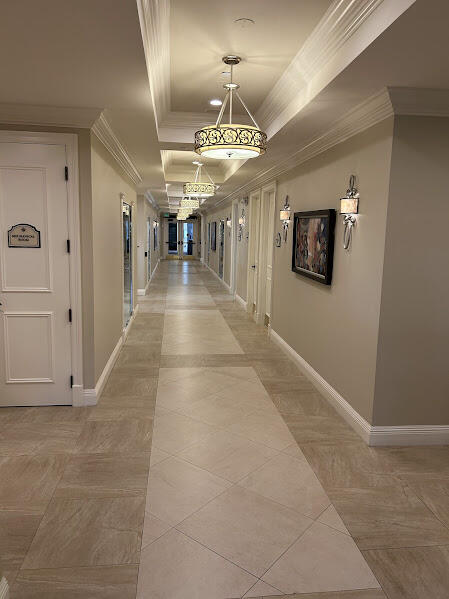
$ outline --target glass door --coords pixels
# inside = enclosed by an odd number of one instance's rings
[[[181,259],[194,259],[194,248],[196,244],[194,237],[194,222],[182,221],[180,223],[181,255]]]
[[[124,328],[128,324],[133,312],[133,291],[132,268],[132,206],[124,202],[122,204],[122,233],[123,237],[122,241],[123,245],[123,264],[124,286],[123,309]]]
[[[168,256],[176,256],[177,258],[178,252],[178,223],[175,219],[174,222],[168,222],[168,251],[167,249]]]

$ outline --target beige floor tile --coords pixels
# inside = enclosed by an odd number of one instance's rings
[[[156,415],[154,424],[153,439],[154,445],[166,452],[173,454],[178,452],[200,441],[210,434],[214,433],[216,429],[204,423],[173,412],[165,411]]]
[[[111,396],[147,395],[151,394],[157,386],[157,377],[138,376],[131,374],[125,375],[121,373],[115,374],[113,370],[107,382],[103,394]]]
[[[230,483],[204,470],[184,461],[174,458],[170,458],[151,468],[148,486],[147,503],[147,510],[160,519],[174,526],[228,488]]]
[[[280,416],[270,413],[258,411],[250,414],[242,419],[240,422],[236,423],[229,427],[230,433],[238,434],[256,442],[261,443],[267,446],[280,451],[286,448],[293,443],[294,439]]]
[[[153,444],[152,446],[150,460],[150,467],[154,466],[157,464],[170,457],[170,454],[158,448]]]
[[[112,456],[99,454],[74,456],[69,461],[65,469],[64,474],[55,492],[55,497],[69,497],[73,498],[96,497],[113,497],[139,495],[144,496],[146,492],[149,466],[149,453],[127,456],[116,455]]]
[[[33,570],[21,570],[12,589],[12,599],[131,599],[135,599],[138,569],[137,565],[122,566],[70,568]]]
[[[45,514],[23,564],[23,569],[55,568],[138,563],[144,510],[144,497],[123,497],[118,498],[84,499],[53,499]]]
[[[412,490],[440,521],[449,528],[449,479],[421,479],[415,480],[408,478],[406,483]]]
[[[260,579],[244,596],[244,598],[253,598],[257,599],[258,598],[277,596],[284,594],[280,591],[269,585]]]
[[[10,570],[14,571],[20,568],[35,535],[42,517],[41,515],[20,511],[14,511],[10,510],[6,511],[0,510],[0,572]]]
[[[147,511],[145,514],[142,538],[142,550],[146,547],[151,543],[162,536],[173,527],[169,524],[164,522]]]
[[[320,516],[317,521],[321,523],[331,527],[338,531],[349,535],[349,533],[338,513],[333,505],[330,505]]]
[[[40,406],[38,407],[30,407],[4,408],[0,409],[0,422],[2,422],[1,418],[2,410],[11,410],[11,415],[10,424],[29,424],[74,423],[85,423],[93,408],[89,407],[56,406]]]
[[[255,443],[238,435],[234,435],[226,431],[221,431],[209,436],[205,440],[181,452],[178,456],[195,465],[231,482],[237,482],[278,454],[276,450],[260,444]]]
[[[354,590],[318,593],[307,593],[283,595],[279,599],[388,599],[381,589],[368,589],[364,590],[358,589],[359,590]],[[259,598],[262,599],[269,599],[267,598]]]
[[[312,523],[310,519],[243,488],[232,487],[180,524],[177,528],[219,554],[258,577],[262,575],[306,529]]]
[[[353,540],[348,536],[319,523],[314,523],[285,553],[265,574],[263,580],[286,593],[305,593],[346,590],[353,589],[378,588],[379,585]]]
[[[302,461],[302,460],[306,459],[304,455],[304,454],[299,447],[295,442],[281,452],[296,458]]]
[[[177,531],[172,530],[145,548],[142,552],[139,573],[137,599],[220,599],[236,597],[242,597],[248,589],[254,585],[257,579],[215,553]]]
[[[300,460],[283,454],[279,454],[255,471],[239,482],[239,485],[292,509],[310,518],[316,519],[330,504],[328,497],[306,460]]]
[[[369,448],[361,440],[353,444],[321,444],[313,443],[303,445],[302,451],[325,487],[339,487],[360,488],[380,486],[393,486],[399,483],[388,471],[373,449]]]
[[[347,443],[353,445],[360,444],[360,438],[343,420],[338,417],[304,416],[285,414],[284,419],[298,445],[303,449],[303,446],[310,444],[330,445]]]
[[[132,454],[149,452],[151,448],[152,431],[153,423],[152,419],[139,420],[106,421],[88,421],[84,427],[77,444],[77,453],[81,454],[108,453],[114,454],[125,453]]]
[[[385,591],[389,599],[446,599],[449,595],[449,546],[443,547],[415,547],[400,549],[384,549],[365,551],[364,555]]]
[[[59,455],[60,456],[34,456],[0,457],[0,510],[22,510],[29,513],[43,514],[63,473],[67,457]]]
[[[360,489],[328,489],[328,493],[332,502],[343,518],[348,530],[361,549],[404,547],[419,545],[440,545],[449,544],[449,529],[444,526],[409,488],[397,486],[393,487],[380,487]]]
[[[435,473],[440,478],[449,478],[449,446],[436,447],[408,447],[386,448],[376,448],[375,450],[380,459],[392,473],[402,475],[419,475],[422,477],[435,478]]]
[[[102,403],[96,406],[89,417],[89,421],[118,421],[134,419],[140,420],[154,417],[155,401],[151,402],[148,401],[144,407],[127,406],[119,407],[110,403]]]
[[[207,397],[203,399],[185,404],[175,410],[180,413],[213,426],[220,427],[228,427],[235,423],[240,421],[243,417],[254,411],[254,408],[250,407],[246,402],[242,402],[234,391],[234,397],[223,397],[219,394]]]
[[[80,423],[73,423],[69,422],[54,424],[56,423],[32,423],[13,425],[4,428],[0,433],[0,456],[10,455],[11,456],[18,455],[70,454],[74,452],[76,443],[79,436],[84,425]]]

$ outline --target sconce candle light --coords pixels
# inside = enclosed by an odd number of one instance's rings
[[[291,221],[291,210],[288,201],[288,194],[285,199],[284,206],[282,210],[280,210],[280,219],[283,224],[283,231],[284,243],[288,242],[287,241],[287,238],[288,228]]]
[[[349,187],[346,193],[346,197],[340,199],[340,212],[344,217],[343,222],[344,222],[343,245],[344,249],[348,249],[350,245],[352,236],[352,229],[356,223],[356,217],[353,215],[358,214],[359,193],[355,185],[356,180],[355,175],[351,175],[349,182]]]

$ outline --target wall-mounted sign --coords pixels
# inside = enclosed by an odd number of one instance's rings
[[[41,248],[40,231],[30,224],[19,223],[11,227],[8,231],[8,247],[13,248]]]

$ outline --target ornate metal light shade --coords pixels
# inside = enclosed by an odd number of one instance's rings
[[[200,197],[204,198],[213,196],[215,193],[215,186],[213,183],[199,182],[188,182],[183,185],[183,191],[184,195],[189,196],[193,196]]]
[[[203,164],[197,160],[192,163],[197,166],[195,173],[194,181],[188,182],[183,185],[183,194],[187,196],[193,196],[197,198],[205,198],[213,196],[215,193],[216,186],[209,175],[206,169],[204,169],[209,180],[209,182],[205,182],[201,181],[201,175]]]
[[[195,133],[195,151],[201,155],[208,158],[225,159],[241,159],[254,158],[266,152],[267,144],[267,137],[265,133],[254,126],[233,124],[221,125],[216,126],[207,126]]]
[[[198,209],[200,205],[200,203],[198,199],[192,198],[185,198],[181,199],[180,204],[181,209],[185,208],[186,209]]]
[[[194,148],[197,153],[208,158],[223,159],[245,159],[258,157],[266,152],[267,146],[267,135],[260,128],[238,92],[239,85],[233,82],[233,66],[239,64],[241,59],[237,56],[230,55],[222,58],[225,64],[230,65],[231,81],[223,86],[226,90],[226,95],[215,125],[204,127],[195,133]],[[236,96],[251,119],[254,126],[233,123],[232,118],[234,94]],[[222,124],[223,113],[229,100],[229,122]]]

